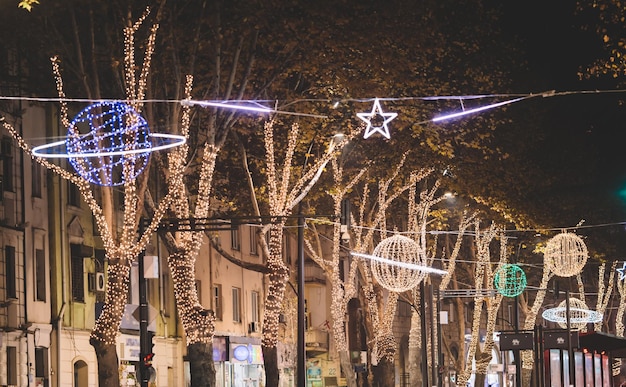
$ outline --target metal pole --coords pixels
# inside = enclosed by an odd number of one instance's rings
[[[542,359],[543,353],[541,347],[541,342],[543,341],[543,337],[542,333],[541,326],[535,325],[533,338],[534,342],[534,347],[533,351],[534,361],[533,373],[535,381],[534,385],[538,387],[542,387],[542,379],[543,369],[542,365],[543,360]]]
[[[424,281],[420,281],[420,315],[422,346],[422,361],[421,363],[423,383],[423,387],[429,387],[428,364],[428,359],[426,329],[426,321],[425,298],[425,292]]]
[[[569,290],[566,290],[566,317],[567,339],[568,351],[569,385],[573,387],[575,384],[575,371],[574,366],[575,368],[574,360],[572,344],[571,335],[570,307]]]
[[[298,331],[297,344],[297,387],[306,387],[306,375],[305,371],[306,365],[305,338],[305,309],[304,274],[304,217],[301,213],[301,205],[300,203],[298,213],[298,230],[297,235],[298,239],[297,243],[298,253],[298,284],[297,288],[298,292],[297,298],[298,316],[298,322],[297,327]]]
[[[147,289],[147,285],[144,273],[144,260],[145,252],[143,249],[138,256],[138,265],[139,277],[138,281],[139,289],[139,315],[140,319],[139,323],[140,333],[140,353],[139,366],[141,387],[147,387],[149,382],[147,369],[144,365],[144,360],[145,356],[151,353],[152,346],[151,339],[148,335],[147,329],[148,325],[148,312]],[[139,236],[143,235],[144,230],[143,223],[143,219],[140,219],[139,224]]]
[[[437,329],[437,339],[438,361],[438,371],[443,371],[444,367],[444,355],[442,349],[442,330],[440,318],[441,314],[441,298],[440,289],[436,287],[437,305],[436,323]],[[443,385],[443,377],[442,379],[443,374],[439,372],[438,382],[437,386],[442,387]]]
[[[538,338],[539,336],[538,345],[539,350],[538,353],[538,359],[537,366],[539,375],[539,386],[542,387],[546,386],[545,373],[544,348],[544,337],[543,326],[539,325],[538,328],[538,333],[539,331]]]
[[[434,324],[435,320],[434,310],[435,308],[433,296],[433,288],[432,283],[429,283],[428,290],[429,299],[430,325],[430,331],[431,353],[431,358],[432,362],[431,366],[432,376],[432,385],[435,386],[437,385],[437,360],[435,356],[435,337],[434,332],[435,328]]]
[[[520,350],[514,350],[516,373],[515,375],[516,387],[521,387],[521,360],[520,355],[521,353]],[[517,294],[514,301],[514,325],[515,333],[519,333],[519,299]],[[516,256],[513,256],[513,264],[516,264]],[[519,253],[519,246],[518,248],[518,255]]]

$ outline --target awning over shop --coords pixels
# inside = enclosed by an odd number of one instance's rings
[[[626,357],[626,338],[601,332],[594,332],[590,333],[581,333],[579,337],[579,347],[600,352],[604,351],[610,353],[615,358],[619,358]]]

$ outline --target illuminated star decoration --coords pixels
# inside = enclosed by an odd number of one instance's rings
[[[626,271],[626,260],[623,264],[622,268],[620,268],[616,269],[619,274],[619,280],[622,281],[626,276],[625,269]]]
[[[378,98],[375,98],[373,107],[371,113],[357,113],[357,117],[367,123],[367,126],[365,131],[364,138],[365,139],[369,138],[374,133],[378,132],[388,139],[390,139],[390,135],[388,125],[388,123],[397,117],[397,113],[390,112],[386,113],[383,112]],[[376,123],[378,122],[372,123],[378,114],[383,118],[382,124]]]

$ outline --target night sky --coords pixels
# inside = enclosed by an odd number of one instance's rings
[[[579,174],[576,180],[578,184],[559,187],[570,194],[586,195],[589,201],[597,201],[599,207],[606,207],[611,216],[604,221],[626,220],[625,212],[626,195],[618,200],[618,194],[626,185],[626,165],[623,160],[626,139],[624,124],[626,117],[619,99],[626,99],[626,93],[610,94],[593,94],[546,98],[535,102],[543,104],[548,113],[541,122],[547,137],[542,160],[537,161],[549,165],[559,164],[562,175]],[[618,88],[613,79],[579,79],[578,72],[592,63],[594,59],[606,57],[600,39],[593,30],[583,31],[580,25],[590,21],[575,12],[575,1],[544,1],[507,2],[502,27],[506,34],[520,39],[527,54],[529,73],[520,77],[519,92],[541,92],[547,90],[565,91],[588,90],[612,90]],[[510,109],[511,114],[524,114],[526,106],[520,104]]]

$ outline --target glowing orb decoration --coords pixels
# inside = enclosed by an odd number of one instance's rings
[[[506,297],[514,297],[520,294],[525,290],[527,283],[526,275],[519,265],[512,264],[504,264],[495,272],[494,279],[494,286],[500,294]]]
[[[570,326],[572,330],[579,330],[584,328],[589,323],[596,323],[602,321],[603,317],[601,313],[588,309],[588,307],[582,300],[575,298],[570,298],[570,311],[569,315],[570,321]],[[560,303],[558,307],[545,310],[542,314],[543,318],[549,321],[555,322],[562,328],[567,329],[567,310],[566,299]]]
[[[151,133],[146,121],[136,110],[126,103],[105,101],[90,105],[77,114],[69,125],[67,135],[65,140],[32,148],[34,156],[50,158],[67,158],[78,174],[91,183],[106,186],[118,186],[137,177],[147,166],[151,152],[180,145],[186,141],[184,136]]]
[[[563,277],[571,277],[580,273],[587,261],[588,257],[588,251],[586,245],[580,237],[572,233],[566,233],[564,232],[553,237],[547,243],[544,254],[544,262],[548,269],[558,276]]]
[[[414,289],[426,275],[425,271],[413,269],[408,265],[421,266],[426,266],[425,255],[415,241],[407,237],[400,235],[395,235],[381,241],[373,251],[372,256],[383,258],[390,262],[386,262],[379,260],[372,260],[371,267],[374,276],[379,283],[386,289],[397,292],[402,292]]]

